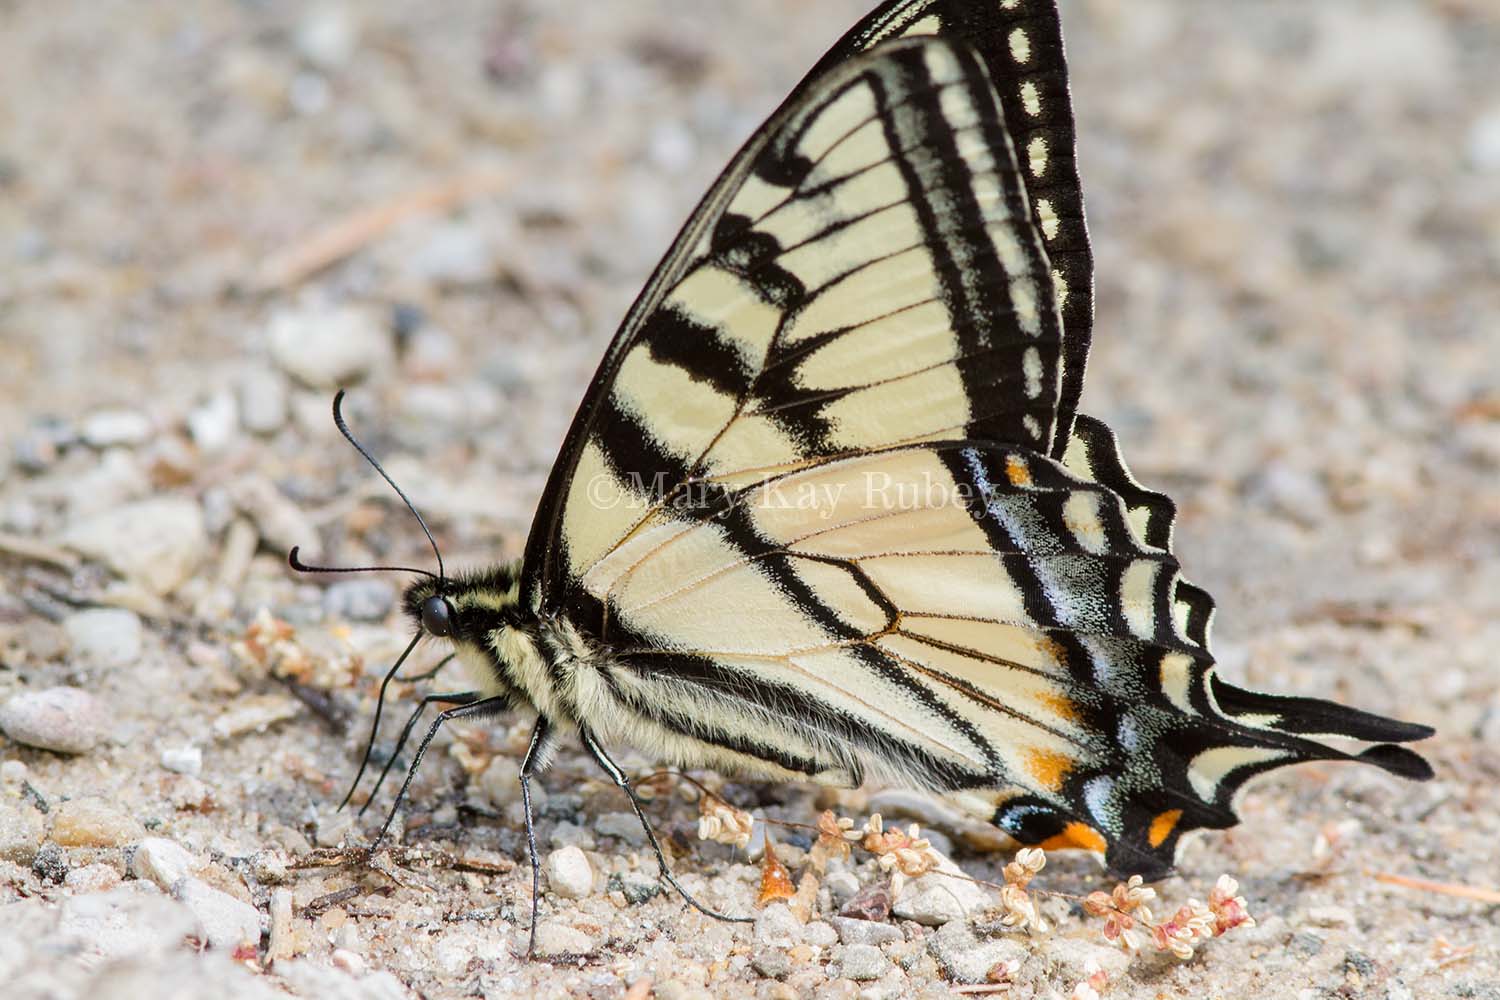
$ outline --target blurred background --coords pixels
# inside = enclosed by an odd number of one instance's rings
[[[7,778],[0,903],[34,895],[56,902],[87,890],[32,871],[59,819],[24,804],[17,775],[51,799],[104,798],[128,821],[119,842],[68,847],[70,864],[125,870],[132,823],[177,839],[204,858],[249,857],[271,840],[292,853],[340,834],[320,825],[343,790],[377,674],[407,635],[392,609],[401,579],[297,580],[283,569],[290,544],[337,563],[430,559],[415,524],[335,432],[327,409],[335,386],[350,386],[349,420],[434,524],[451,566],[518,556],[551,459],[613,329],[697,199],[740,143],[867,5],[857,1],[721,3],[700,0],[291,3],[0,0],[0,700],[55,687],[82,689],[106,706],[95,743],[71,757],[0,740]],[[1318,989],[1343,984],[1345,948],[1365,948],[1405,984],[1490,983],[1500,944],[1477,902],[1375,889],[1362,870],[1498,888],[1493,847],[1500,823],[1500,224],[1500,6],[1492,0],[1235,0],[1063,0],[1083,182],[1098,270],[1096,341],[1083,408],[1114,423],[1139,479],[1174,496],[1182,510],[1176,548],[1189,576],[1217,596],[1216,652],[1236,682],[1339,700],[1436,726],[1437,782],[1413,787],[1355,768],[1311,767],[1275,777],[1245,801],[1245,825],[1187,857],[1196,877],[1233,869],[1282,926],[1245,951]],[[296,630],[318,668],[295,680],[325,697],[324,715],[229,651],[263,607]],[[446,802],[514,747],[502,725],[475,762],[451,752],[417,793]],[[425,956],[402,963],[357,934],[368,964],[440,995],[463,977]],[[697,962],[657,939],[596,984],[601,996],[643,970]],[[196,747],[210,809],[188,807],[163,751]],[[1244,966],[1228,948],[1175,982],[1207,987]],[[535,989],[558,972],[465,948]],[[744,964],[710,972],[715,996],[758,988]],[[1308,933],[1333,944],[1295,951],[1298,920],[1321,907],[1343,908]],[[219,887],[265,909],[265,894],[225,874]],[[809,802],[775,791],[765,802],[810,817]],[[662,928],[684,915],[675,900],[656,899]],[[78,609],[103,606],[126,614],[80,621]],[[35,942],[67,938],[39,916]],[[511,829],[491,846],[513,854]]]

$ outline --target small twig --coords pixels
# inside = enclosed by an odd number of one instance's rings
[[[948,987],[952,993],[965,995],[993,995],[1010,992],[1014,985],[1010,983],[997,983],[995,984],[957,985]]]
[[[43,542],[6,532],[0,532],[0,553],[27,560],[46,563],[70,571],[76,570],[81,564],[79,557],[65,549]]]
[[[503,191],[511,182],[503,174],[480,174],[454,178],[351,213],[304,239],[272,254],[263,261],[255,278],[258,290],[272,291],[296,285],[312,275],[351,255],[379,238],[396,225],[414,216],[444,212],[475,197]]]
[[[303,907],[301,916],[306,919],[312,919],[347,900],[355,898],[368,891],[364,886],[355,885],[323,895],[312,900]]]
[[[1376,881],[1401,887],[1467,899],[1493,905],[1500,905],[1500,891],[1490,890],[1459,884],[1438,882],[1390,873],[1376,872],[1370,874]]]

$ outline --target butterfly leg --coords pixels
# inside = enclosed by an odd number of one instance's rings
[[[549,719],[544,716],[539,716],[521,767],[520,778],[524,811],[526,836],[532,876],[532,890],[531,925],[527,956],[531,957],[535,950],[535,939],[539,913],[540,866],[536,846],[530,783],[534,774],[543,768],[555,743],[555,733]]]
[[[443,724],[454,719],[497,713],[510,707],[511,699],[502,696],[471,701],[443,711],[436,717],[418,747],[386,820],[370,846],[371,853],[377,850],[388,831],[430,744]]]
[[[367,801],[360,809],[357,815],[363,816],[373,802],[380,789],[390,772],[422,713],[429,704],[469,705],[479,698],[478,692],[454,692],[456,693],[436,694],[423,697],[408,718],[388,759],[369,794]]]
[[[580,733],[583,744],[595,761],[625,793],[646,834],[657,859],[661,878],[669,884],[693,907],[708,916],[729,922],[753,922],[753,917],[734,917],[719,913],[701,904],[676,881],[669,868],[660,844],[645,814],[640,800],[629,779],[619,767],[614,763],[588,730],[581,728]]]

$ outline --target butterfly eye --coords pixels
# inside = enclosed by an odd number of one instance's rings
[[[451,604],[446,598],[439,596],[431,596],[423,604],[421,614],[423,629],[430,635],[436,637],[447,637],[452,634],[455,614]]]

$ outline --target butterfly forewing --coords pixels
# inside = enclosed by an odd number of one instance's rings
[[[1061,459],[1080,399],[1093,322],[1093,265],[1075,156],[1075,132],[1060,19],[1055,0],[892,0],[879,6],[844,36],[809,74],[809,80],[857,53],[894,38],[934,35],[972,47],[984,61],[1003,107],[1033,211],[1051,264],[1065,335],[1057,425],[1059,431],[1050,453]]]

